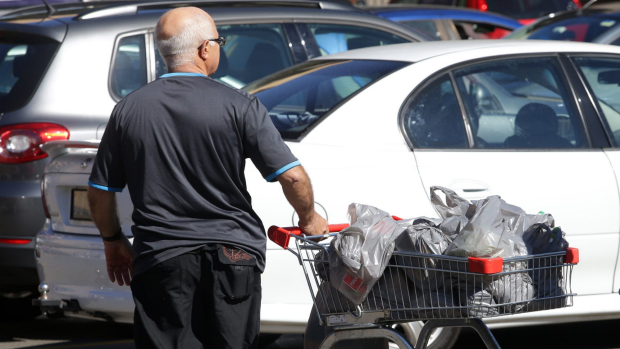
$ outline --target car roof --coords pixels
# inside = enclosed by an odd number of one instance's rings
[[[323,20],[333,22],[352,23],[363,26],[376,27],[406,37],[411,40],[422,41],[431,40],[428,36],[416,30],[368,13],[352,6],[328,1],[308,0],[190,0],[186,1],[164,1],[146,2],[142,1],[82,3],[58,6],[58,12],[49,18],[45,7],[37,6],[10,13],[0,18],[0,29],[4,29],[8,24],[19,25],[27,24],[38,27],[46,27],[62,25],[70,26],[77,23],[96,22],[99,27],[114,27],[121,21],[130,22],[136,27],[154,26],[155,22],[165,11],[182,6],[194,6],[202,8],[211,14],[216,22],[221,21],[229,22],[234,21],[258,23],[263,20],[276,21],[284,23],[299,20],[318,22]],[[38,28],[43,33],[46,28]],[[17,26],[11,30],[18,30]]]
[[[280,7],[305,9],[303,8],[338,10],[363,12],[353,6],[338,2],[321,0],[193,0],[179,1],[165,0],[161,1],[116,0],[114,1],[91,1],[87,2],[52,4],[54,12],[50,17],[49,8],[45,4],[22,7],[0,16],[0,21],[18,21],[22,23],[32,20],[44,20],[48,21],[61,18],[86,19],[100,17],[108,17],[131,14],[135,14],[141,10],[168,10],[176,7],[193,6],[204,8],[265,7],[275,8]]]
[[[447,6],[433,5],[419,5],[397,6],[372,7],[365,8],[369,12],[394,21],[403,21],[421,19],[435,19],[443,18],[457,20],[462,20],[483,21],[489,23],[494,23],[499,24],[513,28],[520,27],[522,24],[511,18],[492,12],[484,12],[467,8],[460,8]]]
[[[526,40],[463,40],[461,41],[442,41],[400,44],[374,47],[348,51],[318,58],[314,60],[324,59],[387,60],[392,61],[417,62],[437,56],[465,51],[482,50],[490,48],[517,47],[524,53],[545,53],[570,52],[615,53],[620,55],[620,47],[587,43],[560,41]]]

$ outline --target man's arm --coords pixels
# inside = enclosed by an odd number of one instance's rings
[[[308,176],[302,166],[297,166],[276,177],[282,186],[283,191],[287,199],[299,216],[299,226],[306,235],[323,235],[329,233],[327,221],[317,213],[314,208],[314,198],[311,184]]]
[[[117,212],[117,208],[115,192],[111,192],[89,187],[88,190],[88,199],[92,217],[95,224],[104,238],[109,238],[114,236],[121,231],[120,223]],[[112,282],[117,281],[119,285],[130,284],[130,274],[133,278],[133,269],[132,265],[133,255],[131,244],[125,235],[121,232],[121,238],[114,241],[104,241],[104,245],[108,276]]]

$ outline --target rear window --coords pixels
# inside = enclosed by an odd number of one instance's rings
[[[548,40],[561,40],[568,41],[589,42],[593,41],[607,31],[617,26],[620,22],[620,17],[580,16],[562,20],[556,20],[550,19],[533,26],[527,27],[521,30],[514,36],[508,38],[521,39]]]
[[[284,140],[299,140],[309,132],[311,128],[339,106],[346,99],[381,78],[411,63],[387,61],[355,60],[341,61],[322,60],[303,63],[253,83],[244,88],[247,92],[256,95],[267,109],[274,124]]]
[[[27,104],[34,93],[50,62],[59,44],[34,37],[13,37],[12,36],[0,36],[0,113],[12,111],[20,108]]]

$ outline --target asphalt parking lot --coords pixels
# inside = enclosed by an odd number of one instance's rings
[[[132,326],[71,318],[51,319],[42,316],[34,320],[22,322],[0,321],[0,349],[29,348],[63,349],[76,348],[103,349],[135,349],[132,338]],[[618,332],[620,320],[594,322],[502,329],[492,331],[503,349],[521,348],[538,349],[560,348],[565,349],[620,349],[620,336]],[[301,349],[303,345],[302,335],[286,335],[280,337],[269,335],[261,337],[260,349]],[[459,339],[454,349],[484,348],[483,343],[473,331],[466,330]]]

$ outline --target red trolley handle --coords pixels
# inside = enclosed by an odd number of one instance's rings
[[[288,248],[289,243],[290,239],[290,235],[300,236],[303,233],[299,227],[285,227],[271,226],[268,230],[268,237],[274,242],[285,249]],[[338,232],[350,226],[347,224],[334,224],[328,226],[330,232]]]
[[[285,227],[271,226],[268,230],[268,235],[269,239],[285,249],[287,249],[289,244],[290,239],[290,235],[300,236],[303,233],[299,227]],[[328,225],[329,233],[339,232],[348,227],[349,227],[349,224],[338,224]],[[403,219],[396,216],[391,216],[395,220],[401,220]]]

